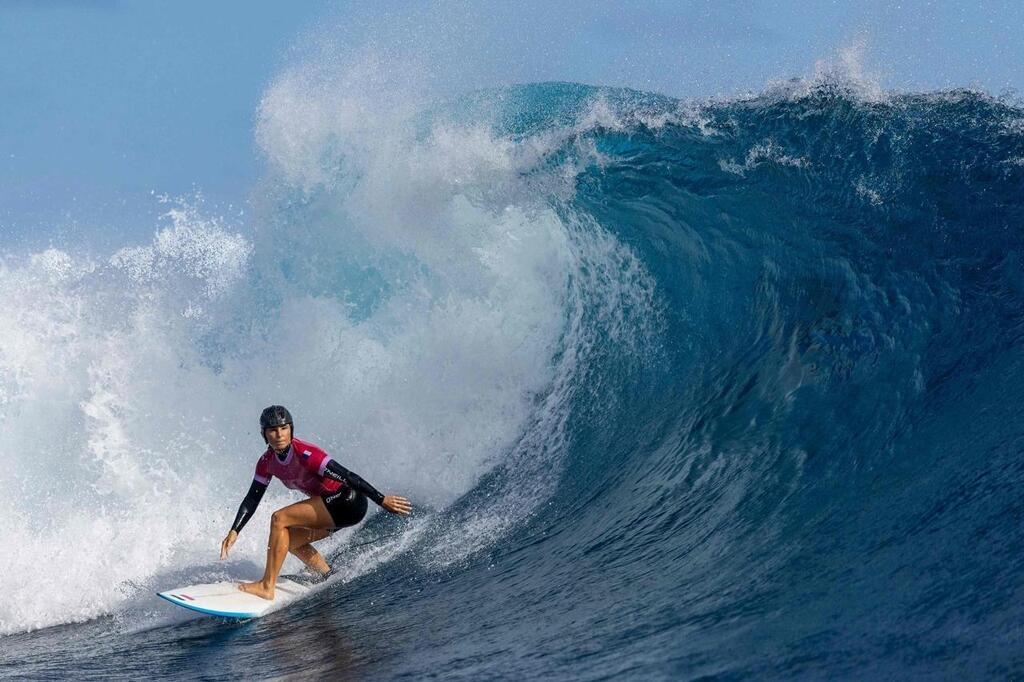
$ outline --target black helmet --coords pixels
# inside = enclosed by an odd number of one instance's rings
[[[260,429],[262,433],[265,429],[286,424],[291,425],[294,430],[293,420],[291,415],[285,407],[278,405],[273,405],[264,409],[260,416]]]

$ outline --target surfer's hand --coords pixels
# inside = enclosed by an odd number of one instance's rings
[[[238,535],[235,530],[231,530],[227,535],[222,542],[220,558],[222,560],[227,558],[229,551],[237,539]]]
[[[409,515],[411,511],[411,503],[404,497],[392,495],[387,495],[384,499],[381,506],[390,512],[401,515]]]

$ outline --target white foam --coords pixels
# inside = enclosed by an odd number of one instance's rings
[[[286,70],[268,89],[260,108],[257,137],[271,168],[263,186],[268,198],[244,225],[229,225],[187,201],[169,211],[148,245],[125,247],[106,257],[88,257],[53,249],[0,264],[0,294],[21,304],[10,311],[0,351],[0,435],[6,443],[0,489],[5,519],[0,542],[19,549],[0,568],[0,588],[13,597],[0,604],[0,634],[116,613],[160,577],[185,578],[190,568],[208,566],[245,490],[261,447],[254,418],[266,403],[286,403],[297,417],[297,434],[312,439],[383,490],[406,493],[420,509],[442,510],[412,528],[436,529],[447,519],[444,510],[497,466],[508,479],[452,528],[462,547],[453,560],[490,544],[546,501],[557,479],[571,401],[595,345],[610,337],[626,348],[653,304],[653,284],[631,252],[598,225],[567,221],[544,198],[571,196],[579,167],[599,160],[580,132],[611,121],[602,115],[522,140],[500,135],[483,122],[424,121],[425,99],[396,94],[369,59],[339,70],[319,62]],[[296,498],[275,484],[234,550],[235,569],[262,564],[268,513]],[[348,577],[372,568],[410,546],[412,535],[347,568]],[[548,169],[548,155],[563,145],[575,145],[576,160]],[[44,592],[33,579],[42,565],[61,574]]]
[[[800,168],[808,167],[810,163],[806,158],[789,155],[772,139],[767,139],[754,145],[748,150],[742,163],[732,159],[719,159],[719,166],[723,171],[743,177],[748,172],[766,163],[770,164]]]
[[[801,77],[770,81],[764,92],[747,94],[746,99],[776,98],[793,100],[803,98],[821,89],[837,89],[864,102],[885,102],[890,95],[882,86],[882,77],[870,66],[870,42],[866,34],[858,34],[837,49],[829,57],[817,60],[810,73]]]

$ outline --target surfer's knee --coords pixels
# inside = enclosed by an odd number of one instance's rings
[[[289,523],[287,514],[282,511],[284,510],[277,510],[271,516],[271,526],[272,530],[277,530],[279,531],[287,529]]]

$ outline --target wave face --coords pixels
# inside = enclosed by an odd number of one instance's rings
[[[284,74],[264,96],[256,132],[269,167],[247,230],[204,217],[201,205],[177,205],[150,244],[103,255],[50,251],[4,259],[0,288],[23,305],[8,314],[8,341],[0,346],[2,437],[32,450],[4,454],[4,540],[33,548],[1,567],[0,632],[15,644],[2,662],[39,675],[66,666],[99,671],[103,655],[144,670],[196,665],[195,649],[214,650],[225,675],[262,665],[266,675],[347,672],[363,677],[642,677],[867,677],[1004,676],[1021,669],[1024,445],[1024,111],[1010,103],[967,91],[881,96],[831,78],[780,85],[756,97],[695,105],[653,95],[567,84],[540,84],[479,92],[439,106],[359,99],[360,88],[307,71]],[[225,641],[222,624],[178,622],[146,598],[155,586],[257,571],[268,514],[291,498],[279,489],[266,500],[226,566],[211,561],[259,451],[253,416],[268,402],[284,402],[298,417],[297,429],[377,485],[411,496],[421,511],[408,525],[377,515],[358,530],[327,542],[339,574],[320,594]],[[60,584],[40,595],[33,577],[40,552],[68,569]],[[59,664],[34,651],[51,637],[62,654]],[[71,632],[38,629],[85,620]]]

